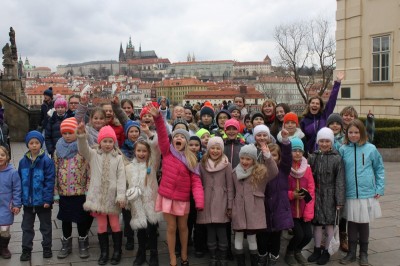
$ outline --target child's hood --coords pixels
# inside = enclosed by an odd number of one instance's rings
[[[10,163],[9,162],[5,169],[1,170],[0,171],[1,172],[7,172],[11,170],[15,169],[13,165]]]

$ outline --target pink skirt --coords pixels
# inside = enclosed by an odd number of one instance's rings
[[[184,215],[189,213],[190,209],[190,202],[188,201],[181,201],[169,199],[164,197],[159,194],[157,196],[155,207],[155,211],[157,212],[161,212],[171,214],[177,216],[184,216]]]

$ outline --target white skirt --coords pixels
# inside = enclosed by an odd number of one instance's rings
[[[346,212],[347,220],[352,222],[359,223],[368,223],[372,222],[376,218],[378,218],[382,216],[381,208],[378,200],[374,198],[369,198],[365,199],[346,199]]]

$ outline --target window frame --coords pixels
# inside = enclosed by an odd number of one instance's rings
[[[389,33],[386,34],[378,35],[371,37],[371,80],[372,83],[382,83],[391,82],[391,61],[392,47],[391,45],[392,35]],[[379,50],[374,51],[374,41],[378,39],[379,41]],[[384,45],[383,40],[384,38],[388,38],[387,49],[382,51]],[[374,66],[374,60],[375,56],[379,56],[378,62],[378,66]],[[382,69],[387,68],[386,74],[388,78],[382,79],[384,74]],[[378,70],[378,77],[379,78],[375,79],[375,70]],[[386,63],[384,66],[382,62],[386,59]]]

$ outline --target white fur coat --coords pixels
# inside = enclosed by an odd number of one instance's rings
[[[135,157],[126,167],[126,175],[128,184],[128,188],[138,188],[142,191],[140,196],[134,200],[128,201],[128,208],[130,209],[132,217],[130,224],[133,230],[147,227],[147,221],[153,224],[155,224],[162,220],[162,214],[155,212],[155,204],[158,192],[157,173],[160,163],[160,151],[158,145],[157,135],[155,135],[153,139],[148,141],[151,148],[151,156],[148,169],[145,163],[139,163]]]

